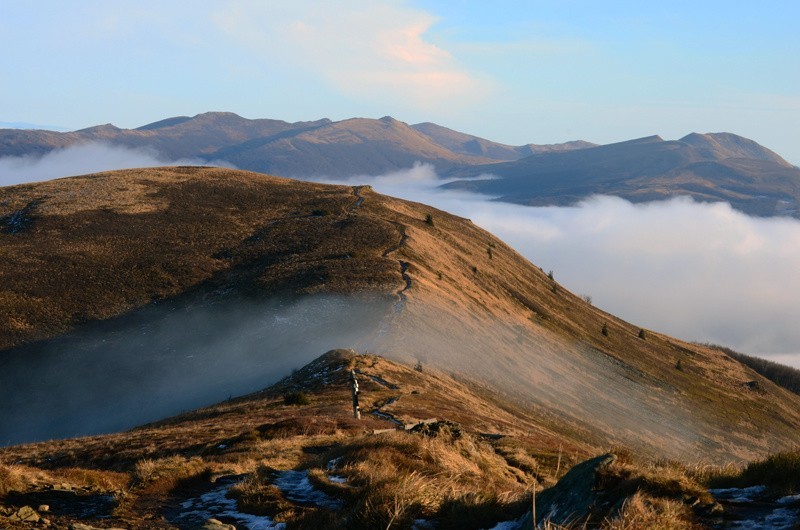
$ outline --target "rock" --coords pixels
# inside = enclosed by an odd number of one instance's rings
[[[14,514],[8,518],[13,521],[32,522],[37,522],[41,519],[38,514],[34,509],[29,506],[24,506],[18,509]]]
[[[234,525],[226,524],[216,519],[212,518],[207,520],[200,530],[236,530],[236,527]]]
[[[594,490],[598,471],[614,462],[617,458],[612,454],[606,454],[581,463],[575,466],[560,479],[557,484],[537,495],[536,501],[537,523],[548,521],[553,524],[566,526],[578,522],[585,521],[598,500],[597,495]],[[528,513],[520,522],[519,528],[533,528],[532,513]]]
[[[50,508],[49,505],[45,504],[40,504],[37,511],[40,512],[48,512]]]

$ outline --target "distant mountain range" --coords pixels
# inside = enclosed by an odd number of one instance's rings
[[[677,141],[666,141],[656,136],[601,146],[580,140],[561,144],[512,146],[461,133],[433,123],[410,125],[390,117],[378,119],[355,118],[334,122],[328,119],[293,123],[268,119],[246,119],[232,113],[212,112],[190,117],[173,117],[133,129],[123,129],[107,124],[72,132],[36,130],[0,129],[0,156],[40,155],[55,149],[88,142],[102,142],[134,148],[151,148],[167,159],[194,158],[225,161],[244,169],[294,178],[371,176],[411,167],[416,162],[430,163],[441,176],[458,179],[447,186],[494,195],[505,201],[529,205],[569,205],[596,194],[614,195],[636,202],[660,200],[682,195],[690,196],[699,201],[724,201],[750,215],[800,217],[800,170],[770,150],[746,138],[728,133],[690,134]]]
[[[703,134],[692,133],[676,141],[666,141],[657,136],[573,151],[542,153],[511,162],[462,168],[449,172],[450,176],[462,179],[479,179],[454,181],[448,187],[470,190],[497,196],[505,201],[530,205],[569,205],[595,194],[618,196],[634,202],[662,200],[677,196],[688,196],[703,202],[728,202],[735,208],[749,214],[761,216],[789,215],[797,217],[800,198],[800,171],[773,152],[748,139],[729,133]],[[480,179],[484,175],[492,175],[493,179]]]

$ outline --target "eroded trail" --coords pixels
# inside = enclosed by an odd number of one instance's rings
[[[401,313],[405,306],[407,299],[405,293],[413,286],[413,281],[408,273],[409,263],[398,259],[401,276],[404,282],[404,286],[395,293],[399,298],[393,307],[393,315]],[[390,222],[397,228],[400,238],[398,242],[388,248],[382,253],[382,257],[388,258],[394,253],[405,247],[408,239],[405,226],[395,221]],[[353,194],[356,198],[355,203],[350,207],[349,212],[352,212],[363,205],[365,199],[361,194],[361,190],[366,186],[353,186]]]

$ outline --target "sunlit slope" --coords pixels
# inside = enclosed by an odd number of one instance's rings
[[[800,398],[778,388],[720,352],[684,343],[648,330],[641,338],[639,329],[579,299],[496,238],[465,220],[427,206],[382,196],[367,188],[319,185],[236,171],[205,168],[163,168],[122,171],[0,189],[2,317],[0,332],[3,347],[55,336],[88,322],[123,314],[153,301],[196,293],[237,293],[262,298],[281,293],[302,296],[314,293],[355,293],[393,296],[379,325],[363,330],[363,347],[390,357],[417,362],[482,381],[495,391],[562,424],[564,431],[596,443],[624,442],[665,454],[701,459],[747,457],[796,444],[800,420]]]

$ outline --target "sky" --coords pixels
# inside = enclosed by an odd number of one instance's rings
[[[732,132],[755,140],[800,165],[800,3],[788,0],[687,2],[501,1],[492,2],[348,0],[334,2],[241,0],[152,1],[56,0],[5,0],[0,5],[0,73],[0,123],[28,123],[76,129],[104,123],[131,128],[171,116],[230,110],[248,118],[272,118],[290,121],[391,116],[409,123],[432,121],[451,128],[509,144],[550,143],[579,139],[607,143],[656,134],[671,140],[692,132]]]

